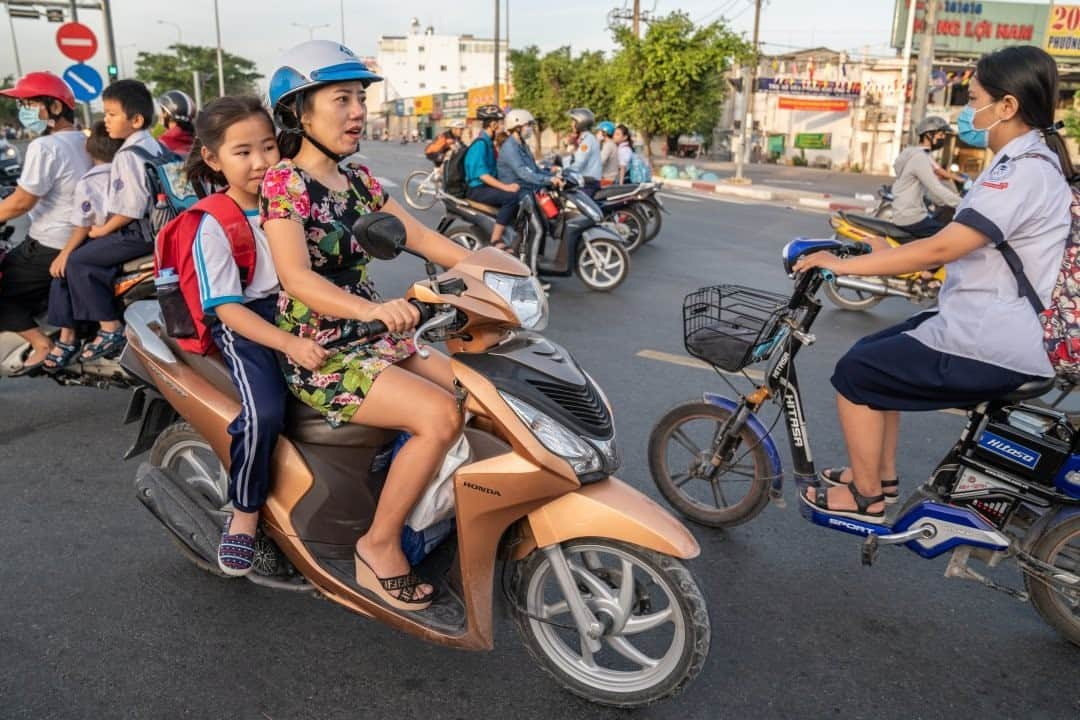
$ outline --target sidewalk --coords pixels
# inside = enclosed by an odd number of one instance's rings
[[[662,180],[667,187],[686,189],[763,201],[785,202],[822,210],[868,210],[876,204],[876,192],[879,187],[892,181],[891,177],[838,172],[820,169],[766,164],[749,164],[744,167],[744,175],[750,182],[743,184],[732,182],[735,169],[734,163],[666,157],[654,158],[654,178]],[[700,171],[711,172],[721,176],[719,180],[664,179],[659,176],[659,169],[665,165],[674,165],[682,168],[692,165]]]

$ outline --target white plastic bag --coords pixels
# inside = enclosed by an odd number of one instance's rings
[[[454,512],[454,494],[453,479],[456,472],[470,458],[471,450],[464,433],[450,449],[437,476],[428,486],[408,517],[406,525],[415,531],[421,531],[453,516]]]

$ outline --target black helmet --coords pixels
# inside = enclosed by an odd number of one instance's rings
[[[477,118],[482,121],[495,120],[501,120],[505,117],[503,112],[497,105],[491,104],[480,106],[477,110]]]
[[[192,98],[184,92],[179,90],[170,90],[159,97],[157,101],[164,113],[177,121],[191,123],[195,115],[195,104]]]
[[[941,132],[948,134],[955,134],[953,129],[946,119],[938,116],[927,116],[916,125],[916,136],[921,137],[927,134]]]
[[[595,115],[589,108],[576,108],[569,111],[569,115],[574,121],[575,129],[579,132],[585,131],[591,128],[595,121]]]

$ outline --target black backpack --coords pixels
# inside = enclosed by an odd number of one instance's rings
[[[465,170],[465,159],[468,149],[452,152],[443,164],[443,183],[445,191],[452,196],[463,199],[467,194],[468,186]]]
[[[132,145],[120,150],[134,152],[144,164],[147,186],[150,196],[150,204],[147,215],[140,219],[139,224],[145,239],[149,242],[153,242],[162,228],[175,217],[195,204],[200,197],[196,190],[188,180],[184,171],[185,159],[161,145],[159,154],[155,156],[142,146]]]

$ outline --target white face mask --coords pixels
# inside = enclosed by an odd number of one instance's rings
[[[530,139],[533,135],[533,127],[530,125],[525,125],[521,130],[521,135],[523,139]]]

